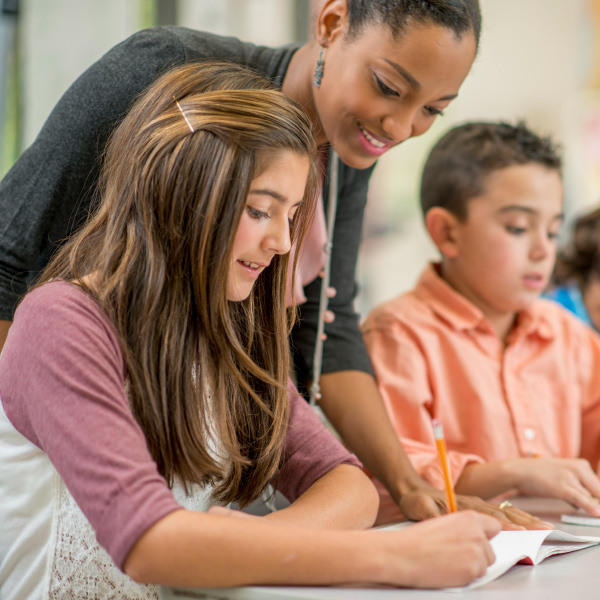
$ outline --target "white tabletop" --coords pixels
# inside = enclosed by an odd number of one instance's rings
[[[182,590],[167,588],[161,589],[161,600],[342,600],[439,600],[468,595],[468,600],[563,600],[576,597],[581,600],[600,598],[600,545],[564,555],[549,557],[537,566],[517,565],[498,579],[480,588],[457,594],[445,591],[396,589],[269,587],[253,587],[203,590]],[[579,535],[600,536],[600,528],[570,525],[560,522],[561,514],[575,511],[563,501],[532,498],[518,498],[513,504],[546,520],[555,523],[558,529]]]

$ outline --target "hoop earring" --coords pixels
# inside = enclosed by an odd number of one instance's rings
[[[313,78],[313,83],[314,87],[319,88],[321,84],[324,72],[324,59],[325,47],[321,46],[318,58],[315,67]]]

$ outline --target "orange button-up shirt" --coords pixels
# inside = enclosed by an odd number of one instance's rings
[[[515,326],[505,346],[481,312],[440,277],[435,266],[430,265],[423,273],[415,289],[375,309],[363,323],[363,331],[379,387],[394,427],[419,474],[439,489],[443,486],[430,419],[435,416],[443,425],[454,483],[468,463],[538,455],[552,457],[586,457],[597,471],[600,455],[600,336],[553,301],[537,299],[528,310],[518,314]]]

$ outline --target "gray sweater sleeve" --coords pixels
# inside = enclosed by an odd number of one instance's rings
[[[150,30],[133,36],[110,51],[76,80],[58,102],[33,144],[27,149],[0,183],[0,276],[0,319],[11,319],[18,299],[26,290],[26,286],[48,261],[53,250],[83,219],[87,213],[97,180],[100,158],[111,130],[122,117],[136,96],[155,79],[158,73],[172,64],[182,55],[182,48],[174,36],[164,35],[158,38]]]
[[[22,155],[0,183],[0,319],[11,319],[18,300],[25,292],[28,284],[47,263],[56,246],[86,218],[97,183],[100,161],[110,133],[123,117],[138,95],[163,72],[176,64],[211,57],[249,63],[258,62],[258,67],[281,69],[291,55],[291,50],[274,50],[243,43],[235,39],[177,27],[158,27],[140,31],[112,49],[81,75],[70,87],[56,105],[33,144]]]

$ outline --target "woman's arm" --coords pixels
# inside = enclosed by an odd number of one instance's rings
[[[328,418],[334,423],[339,434],[360,458],[371,473],[385,485],[397,503],[401,502],[403,496],[421,487],[428,487],[415,471],[391,423],[373,377],[366,373],[355,371],[342,371],[323,375],[321,379],[322,398],[320,404]],[[422,520],[439,514],[439,508],[425,496],[409,508],[410,513],[405,516],[414,520]]]
[[[436,519],[395,532],[369,531],[348,532],[284,527],[275,523],[266,524],[258,519],[232,519],[225,516],[179,510],[161,519],[142,535],[127,556],[124,571],[137,582],[177,586],[210,587],[262,584],[312,585],[333,585],[347,583],[375,583],[415,587],[436,587],[465,585],[482,574],[495,557],[487,539],[498,533],[499,525],[495,520],[472,512],[465,512]]]

